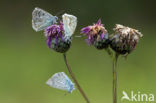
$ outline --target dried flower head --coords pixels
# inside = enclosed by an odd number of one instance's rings
[[[114,29],[115,33],[113,37],[112,36],[110,45],[112,49],[116,52],[120,54],[128,54],[132,52],[130,51],[133,51],[136,47],[137,43],[139,42],[139,38],[144,36],[139,31],[135,29],[134,29],[118,24],[116,24],[116,27]]]
[[[94,45],[97,49],[101,49],[109,47],[108,46],[109,41],[108,36],[107,30],[105,28],[103,24],[101,24],[101,20],[99,19],[97,23],[92,25],[93,26],[88,26],[81,29],[81,33],[82,33],[87,36],[88,36],[88,40],[87,38],[86,40],[89,45]]]

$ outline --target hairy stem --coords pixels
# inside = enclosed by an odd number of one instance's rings
[[[118,57],[119,56],[116,52],[113,58],[113,103],[117,103],[117,69],[116,71]]]
[[[65,63],[67,67],[68,71],[70,75],[77,87],[83,97],[86,101],[86,103],[90,103],[89,99],[88,98],[84,92],[76,79],[74,74],[71,69],[68,63],[65,52],[64,55],[63,53]]]

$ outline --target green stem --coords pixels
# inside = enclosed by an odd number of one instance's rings
[[[111,48],[107,48],[105,49],[109,56],[110,55],[112,58],[113,56],[113,54],[110,49]]]
[[[66,55],[65,53],[63,54],[65,63],[67,67],[68,71],[70,75],[77,87],[81,94],[84,98],[86,101],[86,103],[90,103],[89,99],[88,98],[82,89],[77,80],[75,77],[75,76],[70,67],[67,60]]]
[[[115,53],[113,60],[113,103],[117,103],[117,72],[116,68],[117,66],[117,62],[119,54]]]

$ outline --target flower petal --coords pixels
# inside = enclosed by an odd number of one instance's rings
[[[52,37],[48,37],[47,42],[48,47],[51,48],[51,45]]]

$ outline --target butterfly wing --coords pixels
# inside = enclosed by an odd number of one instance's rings
[[[41,9],[36,7],[33,11],[32,14],[32,27],[35,31],[39,31],[43,30],[47,27],[55,23],[57,23],[57,19],[59,19],[55,16],[54,16],[47,12]]]
[[[56,73],[45,83],[48,85],[54,88],[55,88],[67,91],[70,93],[74,90],[74,84],[72,82],[67,76],[64,72],[58,72],[60,73]]]
[[[76,28],[77,24],[77,17],[76,17],[72,15],[67,14],[65,13],[62,17],[64,26],[65,34],[65,36],[72,36],[72,35],[74,32]]]

